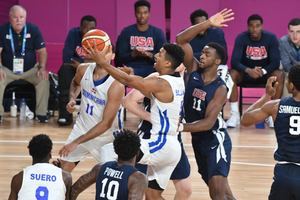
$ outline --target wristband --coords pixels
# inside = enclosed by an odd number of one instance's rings
[[[182,132],[184,130],[184,126],[183,123],[180,123],[178,127],[178,132]]]

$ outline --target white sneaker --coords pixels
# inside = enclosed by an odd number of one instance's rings
[[[226,124],[228,128],[234,128],[238,126],[239,126],[240,122],[240,117],[239,113],[231,113],[231,114],[230,118],[226,121]]]
[[[274,123],[272,117],[273,116],[269,116],[269,117],[265,119],[265,123],[267,124],[269,128],[274,128]]]

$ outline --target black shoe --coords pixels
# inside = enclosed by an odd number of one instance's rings
[[[36,117],[37,121],[39,121],[41,123],[47,123],[48,121],[48,116],[37,115]]]
[[[60,126],[67,126],[73,123],[73,118],[72,117],[70,118],[64,117],[60,117],[57,121],[57,122],[59,125]]]

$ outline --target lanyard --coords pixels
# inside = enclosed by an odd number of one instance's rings
[[[23,34],[22,45],[21,55],[24,56],[25,56],[25,52],[26,40],[27,30],[27,26],[25,25]],[[12,29],[10,25],[9,32],[11,40],[10,41],[13,54],[14,58],[15,56],[15,51],[14,40],[12,32]]]

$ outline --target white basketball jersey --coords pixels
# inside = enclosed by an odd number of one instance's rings
[[[163,75],[159,77],[167,81],[170,85],[172,89],[173,95],[173,101],[169,103],[165,103],[161,102],[154,97],[152,97],[151,115],[151,119],[152,125],[151,134],[176,135],[178,134],[177,130],[181,112],[182,112],[183,101],[184,97],[185,89],[184,81],[182,77],[177,77],[169,75]]]
[[[23,171],[23,179],[21,188],[18,194],[18,200],[24,200],[43,199],[60,200],[64,200],[65,198],[66,189],[62,174],[62,169],[57,167],[52,164],[46,163],[38,163],[31,166],[26,167]]]
[[[80,112],[76,120],[74,127],[74,132],[80,136],[86,133],[98,123],[102,120],[105,107],[107,103],[108,97],[108,91],[110,87],[115,79],[111,75],[104,78],[102,83],[96,86],[93,79],[93,74],[96,64],[94,63],[90,63],[89,67],[87,67],[86,71],[81,81],[81,97]],[[111,128],[101,135],[106,135],[117,129],[121,128],[122,124],[122,118],[120,115],[121,107],[115,119]]]

